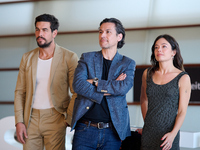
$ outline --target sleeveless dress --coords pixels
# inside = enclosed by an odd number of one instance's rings
[[[178,83],[180,78],[185,74],[187,74],[186,72],[182,72],[179,74],[173,79],[169,82],[163,85],[159,85],[154,83],[152,79],[152,78],[148,81],[147,82],[147,86],[146,91],[148,99],[148,110],[144,121],[144,125],[142,134],[141,149],[144,150],[160,150],[163,148],[159,146],[164,142],[160,140],[164,135],[172,130],[174,126],[179,104],[179,90]],[[179,150],[179,139],[180,135],[179,131],[173,142],[172,147],[170,150]]]

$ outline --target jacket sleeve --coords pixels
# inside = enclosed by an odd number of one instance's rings
[[[123,95],[127,94],[127,93],[131,88],[133,86],[134,80],[135,65],[135,61],[133,60],[128,61],[130,62],[126,62],[127,67],[120,73],[124,73],[128,76],[122,81],[117,81],[116,79],[110,80],[99,80],[98,83],[97,92],[109,93],[110,94],[113,96]]]
[[[73,83],[73,88],[76,93],[89,99],[97,103],[101,103],[101,101],[104,95],[104,93],[98,92],[96,86],[94,86],[87,81],[88,77],[88,70],[92,68],[88,68],[87,60],[83,58],[85,57],[83,53],[78,63],[78,65],[75,71]]]
[[[20,65],[19,70],[16,86],[15,91],[14,108],[15,114],[15,124],[16,124],[20,122],[24,122],[24,115],[23,117],[24,113],[25,102],[26,94],[26,81],[25,64],[25,60],[26,56],[24,54],[23,57],[22,57]]]
[[[69,67],[68,74],[68,79],[70,90],[70,91],[72,94],[72,95],[67,111],[66,121],[70,126],[71,124],[72,116],[74,103],[75,99],[77,96],[77,95],[74,91],[72,87],[72,84],[74,76],[74,72],[77,66],[78,58],[78,57],[74,52],[73,54],[67,63],[68,63],[68,69]]]

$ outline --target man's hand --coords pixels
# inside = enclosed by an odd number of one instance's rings
[[[126,74],[123,73],[119,75],[116,80],[118,81],[122,81],[126,78]]]
[[[127,75],[123,73],[121,74],[117,77],[116,81],[123,81],[127,76]],[[93,79],[87,79],[88,82],[92,84],[93,83]],[[112,94],[106,93],[104,93],[104,96],[110,96]],[[97,81],[96,86],[98,86],[98,82]]]
[[[118,81],[122,81],[128,76],[124,73],[123,73],[119,75],[116,80]],[[87,80],[91,85],[93,83],[93,79],[87,79]]]
[[[87,79],[87,81],[91,84],[93,84],[93,79]],[[96,86],[98,86],[98,82],[96,82]]]
[[[138,128],[140,129],[136,129],[135,131],[142,135],[143,128]]]
[[[91,85],[93,83],[93,79],[87,79],[87,80]]]
[[[20,122],[21,123],[17,123],[16,126],[16,130],[17,138],[20,143],[25,144],[24,136],[26,138],[28,138],[25,125],[24,124]]]

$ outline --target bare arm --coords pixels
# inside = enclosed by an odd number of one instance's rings
[[[143,73],[142,80],[141,91],[140,100],[141,108],[143,119],[144,120],[145,119],[148,107],[148,99],[146,93],[146,85],[147,87],[146,83],[147,73],[147,68]]]
[[[174,127],[172,131],[166,134],[162,137],[162,141],[163,139],[164,141],[161,146],[161,147],[164,146],[163,149],[163,150],[167,150],[167,149],[171,148],[173,141],[181,127],[183,123],[185,118],[188,105],[190,97],[191,91],[191,86],[190,77],[187,75],[183,75],[179,81],[179,104],[178,111]]]
[[[141,110],[143,118],[143,120],[145,119],[148,108],[148,99],[146,93],[146,81],[147,73],[147,69],[143,72],[142,79],[141,91],[140,100]],[[140,129],[141,128],[135,130],[140,134],[142,134],[142,128]]]

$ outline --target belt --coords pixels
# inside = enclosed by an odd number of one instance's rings
[[[93,122],[84,120],[81,120],[78,122],[83,123],[87,125],[94,126],[92,127],[97,127],[98,129],[109,128],[111,127],[111,123],[98,122],[98,123]]]

